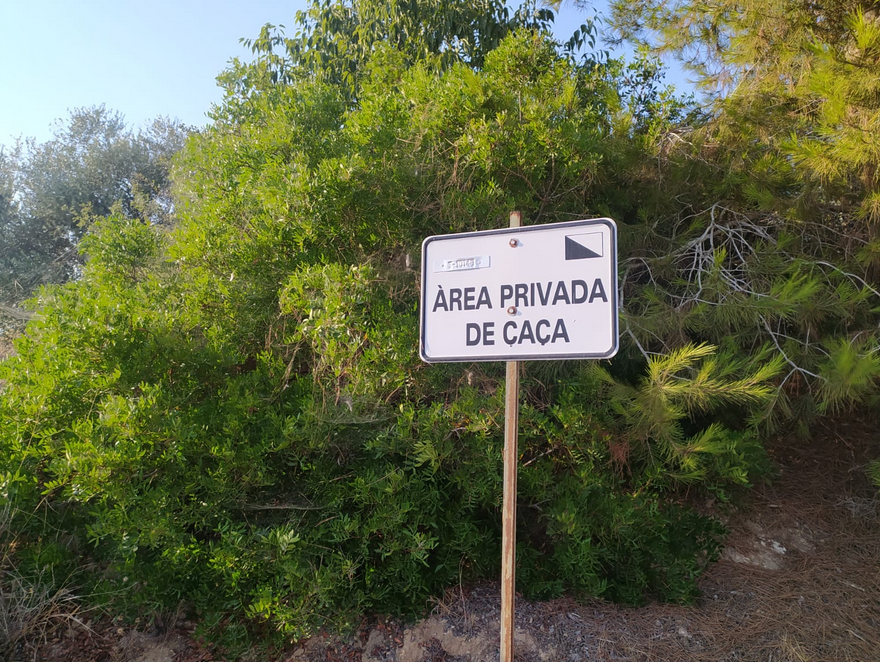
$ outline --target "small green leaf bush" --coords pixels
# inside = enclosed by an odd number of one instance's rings
[[[546,597],[568,592],[637,603],[650,597],[686,601],[696,596],[696,578],[720,550],[721,526],[692,508],[686,495],[727,497],[768,470],[755,424],[789,403],[782,392],[792,360],[841,378],[825,399],[832,406],[867,394],[877,371],[832,339],[843,328],[829,321],[830,310],[848,310],[854,325],[869,320],[864,294],[833,274],[814,275],[771,250],[743,257],[731,282],[731,253],[710,250],[715,217],[703,213],[687,228],[645,223],[679,204],[660,197],[650,167],[665,129],[682,120],[686,107],[655,86],[656,68],[634,77],[636,90],[616,82],[620,63],[571,62],[538,32],[520,31],[504,39],[478,71],[466,64],[408,63],[397,50],[377,46],[352,101],[341,87],[317,75],[265,87],[231,86],[211,128],[191,138],[175,169],[177,226],[171,232],[116,215],[95,223],[81,247],[88,258],[79,281],[43,290],[34,304],[40,312],[0,370],[0,501],[14,508],[22,548],[34,565],[45,564],[54,532],[63,531],[72,552],[50,563],[87,564],[96,587],[121,611],[153,613],[184,608],[198,614],[205,630],[231,647],[245,644],[249,632],[302,638],[322,627],[342,628],[365,612],[417,612],[446,586],[499,574],[503,373],[501,364],[427,366],[418,360],[418,245],[430,234],[500,227],[515,208],[536,224],[606,213],[621,224],[624,346],[613,362],[534,363],[524,366],[520,426],[518,586],[531,596]],[[785,348],[762,331],[771,321],[775,328],[811,326],[828,345],[826,368]],[[731,284],[749,280],[753,294],[737,293]],[[826,302],[829,283],[838,285],[841,298]]]

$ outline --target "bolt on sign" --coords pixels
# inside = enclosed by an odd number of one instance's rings
[[[422,274],[420,358],[429,363],[440,362],[573,359],[603,359],[613,357],[618,348],[616,224],[608,218],[428,237],[422,245]]]

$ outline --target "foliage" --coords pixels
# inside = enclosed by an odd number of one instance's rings
[[[615,4],[613,23],[620,37],[683,59],[705,88],[716,89],[710,116],[692,127],[680,127],[668,135],[665,154],[678,175],[666,178],[667,186],[681,186],[683,207],[662,213],[675,227],[669,242],[659,241],[629,265],[636,279],[648,279],[655,300],[629,312],[639,314],[664,307],[676,315],[659,326],[631,317],[628,329],[645,348],[666,352],[668,332],[715,343],[732,342],[752,352],[755,338],[770,344],[789,366],[769,421],[794,418],[803,433],[817,414],[844,409],[876,392],[880,368],[877,361],[878,247],[878,220],[873,211],[878,190],[880,117],[876,84],[880,70],[876,7],[847,2],[824,4],[762,0],[740,3],[647,2]],[[671,279],[669,267],[681,269]],[[736,332],[751,327],[748,336]]]
[[[572,65],[537,33],[521,32],[488,54],[482,72],[457,63],[440,72],[431,62],[412,66],[394,49],[377,49],[363,81],[359,103],[352,109],[339,88],[315,78],[249,99],[239,125],[220,124],[189,142],[176,181],[178,224],[167,245],[158,229],[119,213],[93,225],[81,247],[89,257],[80,281],[42,292],[42,311],[5,365],[2,428],[6,496],[22,504],[43,499],[66,502],[73,511],[45,513],[57,526],[77,528],[107,570],[101,580],[144,609],[171,609],[184,600],[218,628],[225,613],[299,637],[330,621],[340,624],[363,610],[414,609],[451,582],[496,574],[498,564],[502,395],[497,367],[425,366],[417,361],[417,270],[407,266],[424,234],[481,227],[516,206],[541,223],[581,214],[586,200],[613,214],[625,202],[617,178],[650,138],[664,102],[671,116],[680,112],[675,103],[652,100],[659,113],[633,112],[640,99],[619,95],[608,71]],[[638,602],[649,592],[672,599],[690,599],[702,564],[717,553],[718,526],[661,497],[699,479],[724,494],[725,486],[747,484],[755,468],[752,433],[716,426],[695,429],[689,422],[730,403],[747,407],[767,399],[774,365],[709,359],[712,348],[695,346],[651,363],[647,381],[622,379],[594,366],[566,366],[547,384],[544,367],[526,375],[522,422],[522,508],[539,516],[521,529],[522,587],[539,596],[568,589]]]
[[[322,626],[343,627],[365,611],[414,611],[449,584],[497,575],[500,544],[502,371],[498,364],[425,366],[418,361],[418,247],[426,235],[500,227],[514,208],[535,224],[603,214],[620,222],[623,350],[610,364],[537,362],[524,366],[520,423],[518,585],[530,595],[597,595],[625,601],[693,599],[698,575],[719,552],[721,526],[693,509],[693,500],[709,495],[722,502],[769,471],[758,426],[781,421],[808,424],[811,417],[873,398],[877,387],[877,292],[846,231],[796,215],[797,169],[753,140],[738,161],[730,144],[712,151],[704,125],[714,122],[662,87],[656,61],[573,61],[541,31],[517,28],[475,60],[375,42],[356,58],[356,86],[291,55],[289,76],[268,76],[277,59],[234,65],[223,79],[229,93],[211,128],[190,138],[173,172],[175,225],[169,232],[119,208],[91,224],[79,247],[87,255],[79,280],[39,291],[39,313],[0,370],[0,504],[13,504],[23,552],[35,568],[89,554],[99,571],[92,578],[119,608],[150,613],[184,607],[198,614],[206,631],[233,648],[256,632],[303,638]],[[69,531],[71,552],[58,548],[46,531]],[[378,28],[353,13],[347,35]],[[317,34],[318,24],[305,22],[301,38]]]
[[[511,14],[510,8],[499,0],[484,0],[465,2],[461,0],[437,0],[417,2],[362,0],[313,0],[307,9],[296,13],[294,37],[286,38],[282,26],[265,25],[257,39],[243,41],[258,57],[257,65],[248,68],[258,76],[247,79],[251,81],[262,79],[273,84],[288,83],[307,72],[320,75],[327,81],[356,93],[359,86],[359,77],[379,44],[389,45],[406,58],[407,62],[432,61],[442,68],[461,61],[476,69],[481,68],[488,53],[495,49],[508,34],[521,27],[548,33],[555,14],[550,9],[538,7],[534,0],[526,0]],[[581,47],[592,33],[592,24],[583,26],[569,44],[572,49]],[[274,53],[280,47],[284,55]]]
[[[868,475],[873,484],[880,489],[880,461],[874,461],[869,464],[867,470]]]
[[[804,1],[752,0],[744,4],[724,1],[709,4],[685,0],[669,3],[645,0],[635,3],[615,3],[613,22],[620,36],[680,57],[690,68],[704,87],[729,91],[718,98],[716,121],[708,125],[710,139],[730,147],[739,163],[736,169],[756,167],[768,172],[780,187],[750,181],[758,200],[776,198],[787,202],[792,216],[820,222],[867,240],[859,258],[878,275],[878,240],[880,236],[880,142],[880,12],[876,3],[841,0],[820,5]]]
[[[171,201],[168,194],[170,158],[181,147],[188,130],[175,122],[159,118],[149,127],[136,133],[126,127],[122,116],[100,107],[75,109],[64,123],[58,124],[53,140],[40,144],[30,140],[0,157],[0,299],[5,310],[32,295],[41,284],[66,281],[77,276],[80,268],[76,246],[93,218],[107,216],[117,205],[124,216],[160,223],[167,222],[171,209]]]

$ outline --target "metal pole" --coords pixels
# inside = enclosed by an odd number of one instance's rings
[[[507,361],[506,367],[505,414],[505,436],[503,456],[504,468],[503,472],[502,539],[501,626],[500,653],[500,662],[513,662],[514,640],[515,564],[518,445],[518,414],[519,376],[518,361]],[[521,227],[521,212],[510,212],[510,228]]]

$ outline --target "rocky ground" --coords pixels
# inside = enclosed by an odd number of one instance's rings
[[[764,661],[769,662],[880,661],[880,500],[865,478],[864,467],[868,459],[880,457],[880,434],[876,418],[830,422],[813,443],[781,438],[770,447],[780,473],[773,483],[753,490],[744,506],[725,515],[730,533],[723,557],[701,580],[702,597],[692,606],[653,604],[637,609],[595,601],[580,604],[566,598],[543,603],[518,599],[516,614],[516,659],[525,662],[632,660],[637,661]],[[498,660],[500,599],[496,584],[452,588],[425,619],[413,624],[382,618],[366,621],[351,638],[316,637],[270,658],[283,662],[490,662]],[[98,618],[90,624],[83,615],[52,631],[45,640],[17,650],[16,658],[54,662],[206,662],[224,658],[192,638],[190,623],[174,623],[159,632],[136,632]],[[269,659],[265,653],[253,653],[252,660]]]

